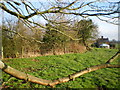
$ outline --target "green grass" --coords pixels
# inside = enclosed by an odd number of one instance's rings
[[[58,55],[44,56],[32,58],[14,59],[12,59],[4,60],[4,62],[12,67],[24,72],[28,73],[37,77],[45,79],[52,80],[70,75],[71,74],[86,68],[94,65],[103,64],[113,55],[118,51],[114,49],[94,49],[92,51],[80,54],[81,53],[72,54]],[[75,79],[75,81],[71,81],[57,85],[56,84],[56,88],[95,88],[99,87],[110,88],[120,88],[119,82],[118,81],[120,73],[118,70],[118,68],[104,68],[106,69],[101,69],[96,71],[85,74],[83,76],[79,76],[81,77]],[[3,82],[8,82],[3,86],[10,88],[49,88],[51,87],[35,84],[30,82],[26,82],[22,80],[17,79],[3,72]],[[111,64],[118,64],[118,59],[120,59],[120,57],[119,57]]]

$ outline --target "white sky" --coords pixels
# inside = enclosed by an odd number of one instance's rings
[[[109,40],[114,40],[112,39],[118,40],[118,25],[111,24],[100,20],[94,17],[92,17],[92,19],[94,22],[94,23],[98,25],[98,29],[100,33],[99,36],[99,37],[103,36],[107,38],[109,38]]]
[[[111,41],[113,39],[118,40],[118,26],[117,25],[109,24],[105,22],[99,21],[101,22],[98,22],[99,27],[100,35],[102,35],[109,38]]]

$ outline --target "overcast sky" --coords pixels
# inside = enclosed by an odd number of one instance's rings
[[[103,36],[110,39],[111,40],[116,39],[114,40],[118,40],[118,25],[111,24],[104,21],[102,21],[94,17],[92,17],[92,19],[94,22],[95,23],[98,25],[98,29],[100,33],[99,36],[99,37]]]
[[[118,40],[118,26],[117,25],[109,24],[105,22],[101,21],[98,22],[100,34],[102,37],[102,35],[109,38],[111,41],[113,39]]]

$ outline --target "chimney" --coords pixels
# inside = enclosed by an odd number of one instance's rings
[[[103,36],[101,36],[101,39],[103,39]]]

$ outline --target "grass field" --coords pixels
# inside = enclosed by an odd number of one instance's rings
[[[37,77],[45,79],[52,80],[70,75],[71,74],[86,68],[94,65],[103,64],[113,55],[118,51],[115,49],[95,49],[93,50],[85,53],[79,54],[81,53],[72,54],[58,55],[44,56],[32,58],[14,59],[10,59],[4,60],[2,61],[14,68],[24,72],[28,73]],[[75,81],[71,81],[57,85],[56,84],[56,88],[96,88],[100,87],[107,88],[120,88],[120,82],[118,82],[118,79],[120,79],[120,73],[118,69],[119,68],[104,68],[106,69],[102,69],[92,72],[88,73],[75,79]],[[45,86],[37,84],[32,83],[30,82],[26,82],[22,80],[17,79],[3,72],[2,76],[3,76],[4,87],[7,88],[50,88],[49,86]],[[118,60],[120,59],[120,57],[119,57],[111,64],[118,64]]]

